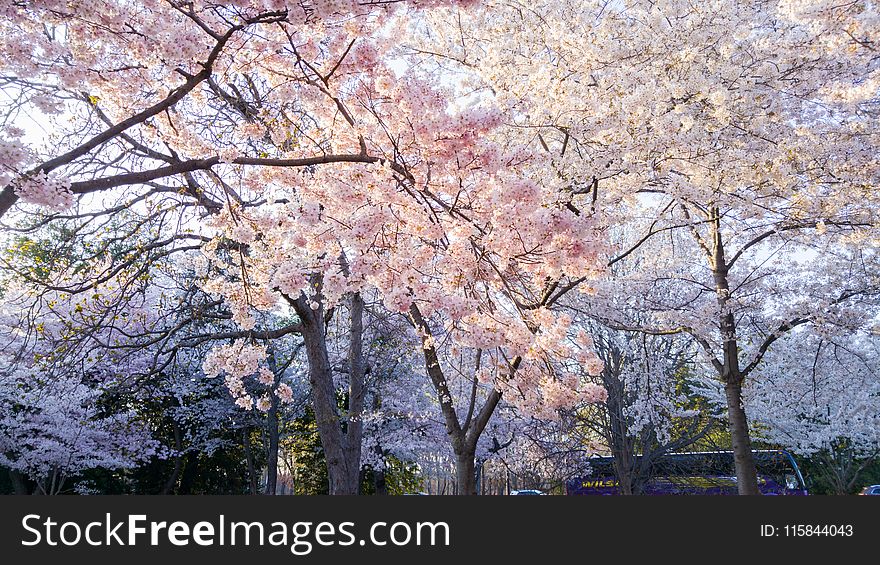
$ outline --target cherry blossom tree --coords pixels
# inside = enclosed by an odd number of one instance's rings
[[[176,226],[159,228],[175,242],[191,238],[206,254],[204,290],[223,298],[241,332],[241,342],[219,346],[205,364],[208,374],[224,373],[235,391],[265,356],[262,346],[253,342],[258,315],[280,307],[291,309],[300,321],[267,331],[275,338],[297,332],[304,338],[316,416],[331,473],[331,492],[350,492],[356,483],[359,424],[340,429],[324,322],[335,308],[346,303],[350,325],[349,367],[351,411],[357,413],[362,397],[362,295],[374,293],[391,311],[413,313],[420,333],[428,331],[423,319],[441,311],[455,322],[495,308],[496,298],[480,299],[480,294],[498,292],[503,283],[538,306],[551,299],[560,279],[595,275],[597,250],[589,216],[575,214],[560,205],[556,183],[534,180],[544,160],[490,137],[502,114],[491,106],[458,104],[447,90],[415,75],[399,81],[387,53],[398,39],[392,30],[406,26],[407,9],[430,8],[447,2],[410,2],[402,7],[386,3],[324,2],[305,3],[263,2],[195,3],[157,1],[140,6],[109,2],[87,6],[48,3],[8,8],[6,16],[8,62],[8,141],[4,147],[2,213],[19,200],[59,213],[74,204],[111,210],[145,206],[176,211]],[[27,142],[24,111],[33,108],[56,116],[57,138],[42,147]],[[507,317],[520,307],[508,290]],[[480,422],[486,422],[498,400],[492,400]],[[249,408],[250,395],[235,393],[243,406]],[[475,327],[490,322],[475,318],[463,322]],[[113,189],[136,186],[134,195]],[[528,348],[529,338],[519,337],[519,348]],[[46,31],[28,40],[30,29]],[[540,365],[529,358],[515,365]]]
[[[0,404],[4,416],[0,420],[0,464],[34,481],[40,494],[58,494],[70,488],[70,479],[84,471],[97,468],[112,469],[130,469],[161,454],[160,447],[133,411],[103,414],[100,404],[102,390],[83,382],[76,377],[55,377],[47,381],[23,371],[8,373],[4,371],[0,379]]]
[[[120,330],[118,325],[82,340],[71,339],[71,327],[78,317],[90,317],[95,304],[84,302],[44,304],[36,316],[24,318],[31,324],[22,324],[21,300],[33,307],[26,295],[22,296],[14,286],[6,285],[4,303],[0,312],[0,414],[0,463],[15,474],[32,479],[40,494],[58,494],[71,487],[70,480],[81,472],[92,469],[130,469],[155,457],[164,457],[165,453],[147,425],[131,406],[109,410],[106,399],[117,388],[130,380],[126,370],[148,365],[149,351],[130,356],[107,350],[97,345],[104,339],[113,339],[113,330]],[[134,331],[142,321],[133,311],[127,327]],[[24,481],[17,481],[18,490],[24,487]]]
[[[97,2],[48,2],[8,3],[3,7],[3,39],[4,139],[2,147],[0,217],[20,200],[56,209],[68,208],[82,195],[124,186],[148,186],[154,191],[180,190],[210,209],[219,203],[201,187],[199,171],[212,171],[222,163],[253,167],[304,167],[329,163],[374,163],[380,158],[359,150],[357,133],[338,139],[334,123],[348,114],[342,97],[351,94],[346,80],[374,64],[384,44],[377,34],[399,10],[387,2],[314,1],[304,2],[265,1],[199,2],[152,0],[134,5],[112,0]],[[40,144],[25,134],[34,124],[28,117],[32,110],[55,120],[52,134]],[[260,140],[282,144],[284,156],[259,151]],[[436,0],[414,0],[400,5],[420,8],[444,3]],[[150,184],[176,175],[182,180],[172,187]],[[309,113],[321,107],[327,123]],[[334,147],[355,150],[335,155]],[[225,131],[210,130],[221,124]]]
[[[877,423],[877,403],[880,398],[877,366],[878,354],[876,336],[869,333],[820,333],[802,329],[783,337],[744,386],[744,399],[756,436],[766,443],[781,446],[810,461],[810,471],[817,474],[839,494],[855,492],[861,474],[877,454],[880,447]],[[717,404],[723,397],[714,382],[707,381],[701,393]]]
[[[18,388],[51,400],[56,385],[71,392],[67,395],[82,417],[65,428],[96,434],[115,417],[117,432],[124,435],[126,428],[159,429],[171,426],[173,440],[160,449],[154,440],[132,432],[132,443],[139,437],[145,442],[138,461],[160,468],[163,463],[149,461],[156,451],[175,462],[162,492],[171,492],[178,480],[182,464],[230,447],[230,432],[246,439],[252,429],[264,427],[266,418],[244,412],[223,384],[211,382],[200,372],[208,341],[223,338],[231,328],[229,315],[192,286],[192,276],[183,265],[166,259],[182,250],[172,245],[155,254],[151,253],[154,216],[131,213],[116,218],[108,236],[94,216],[20,222],[2,259],[5,268],[0,286],[3,290],[3,339],[4,373],[9,376],[7,393],[14,396]],[[265,398],[265,386],[255,382],[251,393]],[[22,428],[13,434],[19,439],[26,435],[23,422],[9,420]],[[102,440],[111,450],[114,438],[110,436]],[[249,473],[252,485],[258,479],[252,467]],[[70,445],[71,458],[77,455],[78,446]],[[29,381],[20,375],[38,375]]]
[[[598,355],[605,364],[599,380],[607,392],[608,398],[603,404],[595,406],[581,406],[569,412],[563,423],[563,428],[583,445],[600,444],[593,450],[612,454],[620,494],[638,494],[651,476],[652,466],[666,453],[686,450],[717,429],[716,409],[703,398],[701,383],[695,374],[695,344],[685,336],[650,336],[643,333],[615,331],[594,322],[586,324],[590,329]]]
[[[810,455],[822,450],[832,450],[842,442],[856,455],[872,455],[878,451],[877,413],[876,404],[880,398],[877,365],[878,360],[877,337],[869,334],[833,334],[799,331],[783,337],[745,388],[745,402],[762,440],[783,446],[801,455]]]
[[[413,41],[412,54],[458,71],[462,85],[513,109],[509,130],[551,154],[551,174],[568,183],[573,208],[599,210],[616,232],[610,265],[638,264],[625,269],[627,284],[606,287],[612,297],[627,296],[656,317],[639,326],[617,319],[618,325],[653,333],[689,332],[726,388],[729,421],[741,494],[757,493],[746,415],[742,407],[742,385],[777,339],[794,327],[857,315],[849,322],[865,321],[865,296],[876,296],[876,190],[877,174],[876,125],[877,61],[874,40],[878,22],[876,9],[869,3],[763,1],[746,4],[635,0],[623,2],[587,1],[489,4],[484,11],[437,12],[422,41]],[[614,310],[597,305],[597,316],[614,319]],[[650,242],[665,242],[651,247],[652,257],[638,251]]]
[[[363,463],[387,448],[373,442],[363,456],[365,426],[371,412],[427,414],[422,385],[412,388],[415,403],[408,407],[403,390],[381,392],[379,373],[395,372],[379,350],[380,329],[394,326],[395,346],[418,354],[457,469],[457,492],[475,493],[478,462],[496,446],[485,430],[507,425],[500,408],[550,422],[570,407],[606,399],[595,380],[604,368],[588,335],[563,305],[620,331],[689,335],[724,390],[740,493],[758,492],[742,387],[761,372],[779,339],[800,327],[831,336],[860,331],[874,323],[877,293],[877,99],[876,12],[872,4],[762,0],[745,5],[670,0],[490,2],[468,0],[352,1],[347,0],[187,2],[174,0],[75,2],[42,0],[0,7],[0,216],[27,261],[2,258],[24,291],[13,297],[19,323],[8,325],[22,352],[56,341],[64,347],[39,361],[61,369],[67,359],[131,360],[138,374],[161,374],[198,357],[204,375],[222,377],[239,411],[275,419],[278,408],[295,397],[276,356],[302,342],[302,355],[280,355],[307,368],[310,398],[327,465],[331,493],[356,493]],[[70,318],[48,328],[40,319],[59,305]],[[50,242],[35,237],[48,229],[61,235]],[[15,371],[29,364],[14,356]]]

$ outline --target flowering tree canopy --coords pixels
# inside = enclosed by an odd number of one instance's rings
[[[522,438],[543,426],[564,426],[566,410],[608,400],[600,375],[609,376],[592,337],[627,331],[622,349],[637,348],[635,335],[651,335],[659,353],[625,351],[633,424],[668,441],[669,416],[685,403],[669,375],[684,369],[713,374],[722,387],[741,493],[758,491],[747,416],[772,428],[758,398],[772,398],[788,333],[807,329],[824,341],[875,332],[878,292],[878,107],[877,9],[869,2],[760,0],[746,4],[666,0],[496,2],[469,0],[272,0],[101,2],[39,1],[0,4],[0,215],[7,232],[3,279],[6,336],[3,377],[53,390],[54,381],[36,377],[43,369],[80,395],[85,409],[107,383],[131,387],[141,377],[162,375],[164,392],[190,387],[173,376],[179,370],[195,379],[220,377],[249,424],[265,420],[277,462],[279,410],[309,396],[333,493],[357,493],[361,467],[393,453],[418,457],[426,438],[445,437],[457,469],[459,492],[475,492],[475,462],[488,453],[486,429],[508,430],[523,458],[537,445]],[[694,345],[702,358],[672,359],[672,343]],[[305,390],[295,390],[288,365],[309,380]],[[400,438],[416,428],[424,433],[408,451]],[[660,387],[643,396],[632,392],[653,380]]]

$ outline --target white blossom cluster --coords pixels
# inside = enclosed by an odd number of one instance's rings
[[[71,192],[69,179],[48,176],[41,171],[28,177],[22,178],[16,181],[15,193],[24,201],[33,204],[58,212],[72,208],[76,202],[76,196]]]

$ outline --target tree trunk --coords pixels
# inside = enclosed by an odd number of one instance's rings
[[[374,471],[374,480],[375,494],[381,496],[388,495],[387,483],[385,470],[384,466]]]
[[[633,457],[631,453],[627,451],[622,451],[618,454],[614,454],[614,466],[617,473],[618,482],[617,489],[617,494],[622,495],[633,495]]]
[[[327,351],[323,323],[323,308],[311,309],[302,296],[297,300],[297,311],[300,316],[303,327],[302,336],[304,340],[309,369],[309,378],[312,395],[312,405],[328,472],[329,494],[354,494],[347,491],[345,475],[341,428],[330,364]]]
[[[178,490],[178,494],[183,495],[187,495],[191,494],[193,484],[198,476],[199,460],[199,454],[196,452],[189,452],[186,457],[182,476]]]
[[[714,362],[724,383],[728,409],[729,426],[737,478],[738,492],[742,495],[755,495],[760,494],[757,483],[757,474],[751,447],[747,420],[742,400],[742,386],[744,379],[739,363],[739,352],[736,321],[730,306],[731,295],[728,278],[729,266],[726,260],[720,224],[720,213],[717,208],[712,210],[713,255],[710,259],[716,290],[717,301],[720,313],[719,327],[722,339],[723,358],[719,368],[717,358]]]
[[[387,466],[386,455],[381,445],[381,438],[379,438],[373,449],[381,466],[374,470],[373,477],[374,481],[375,495],[384,496],[388,495],[386,471]],[[381,407],[381,396],[378,387],[374,392],[372,402],[372,410],[377,413]]]
[[[279,440],[279,425],[277,411],[278,398],[273,394],[272,396],[270,409],[268,415],[268,428],[267,433],[268,437],[267,472],[265,494],[270,495],[275,495],[277,491]]]
[[[360,471],[358,467],[350,464],[352,462],[345,457],[342,465],[338,468],[337,472],[339,476],[336,479],[336,483],[335,490],[330,491],[330,494],[341,495],[356,495],[360,494]]]
[[[456,483],[458,495],[476,495],[475,450],[466,450],[468,451],[456,455]]]
[[[356,494],[360,493],[364,403],[365,399],[365,378],[366,370],[363,355],[363,322],[364,302],[362,296],[358,293],[352,293],[350,301],[350,327],[348,360],[349,370],[348,415],[346,422],[344,438],[344,455],[347,480],[354,483],[349,486],[350,494]]]
[[[176,453],[174,467],[172,472],[162,489],[161,494],[166,495],[170,494],[177,482],[183,463],[183,456],[181,452],[182,444],[180,427],[176,421],[172,421]]]
[[[633,483],[635,446],[629,430],[629,422],[625,412],[626,394],[624,385],[619,376],[623,360],[621,354],[617,349],[609,348],[606,363],[602,373],[602,379],[608,393],[606,404],[609,422],[608,428],[610,436],[609,443],[618,485],[618,494],[625,495],[633,495]]]
[[[245,427],[242,431],[243,442],[248,474],[250,494],[254,495],[258,494],[258,484],[250,442],[249,434],[250,429]]]
[[[312,403],[317,427],[326,462],[329,482],[328,491],[330,495],[354,495],[359,493],[359,479],[362,426],[359,407],[363,401],[363,372],[360,345],[349,355],[357,358],[359,364],[349,368],[356,372],[350,375],[354,383],[350,388],[349,407],[357,410],[358,418],[348,422],[345,434],[342,428],[342,422],[337,403],[336,391],[326,343],[323,308],[319,302],[317,309],[312,309],[304,295],[292,303],[301,320],[303,337],[309,366],[309,377],[312,394]],[[361,340],[362,326],[360,332],[356,326],[352,328],[352,342]],[[352,305],[353,310],[358,309],[358,302],[362,313],[363,304],[359,297]]]
[[[757,483],[757,474],[750,441],[746,415],[742,404],[741,385],[737,383],[727,383],[725,387],[728,409],[730,431],[734,455],[738,489],[740,495],[756,495],[760,494]]]
[[[26,481],[23,475],[18,471],[10,469],[9,471],[9,475],[16,495],[28,495],[28,490]]]
[[[475,457],[476,445],[500,401],[502,394],[496,387],[490,390],[481,408],[476,410],[476,396],[472,394],[468,414],[463,425],[460,421],[452,401],[452,396],[433,341],[433,335],[416,304],[410,306],[410,318],[415,328],[421,335],[425,366],[437,395],[449,439],[456,457],[456,495],[476,495]],[[518,357],[511,364],[511,373],[516,371],[522,360]]]
[[[265,495],[275,495],[277,491],[279,440],[279,431],[278,410],[279,400],[276,394],[271,394],[270,397],[271,404],[267,415],[267,437],[268,442],[267,461],[267,473],[265,489]],[[269,368],[272,372],[274,376],[274,382],[273,387],[277,387],[280,381],[280,376],[278,372],[273,350],[270,348],[268,352],[268,360]]]

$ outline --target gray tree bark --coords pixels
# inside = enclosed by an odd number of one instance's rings
[[[312,309],[308,299],[303,295],[291,302],[300,318],[304,343],[309,366],[309,378],[312,394],[312,405],[328,471],[330,495],[354,495],[359,493],[360,462],[363,425],[360,416],[363,407],[364,389],[364,365],[362,351],[363,327],[363,301],[358,293],[351,298],[351,316],[352,322],[349,358],[349,411],[350,416],[343,430],[343,419],[339,411],[335,387],[327,348],[323,305],[318,301],[317,308]]]
[[[265,495],[275,495],[277,491],[278,465],[279,445],[280,440],[278,414],[279,399],[276,394],[271,394],[270,397],[271,404],[267,414],[267,438],[268,442],[267,459],[267,473],[265,489]],[[278,386],[281,377],[278,373],[277,365],[273,350],[269,347],[268,354],[268,365],[274,376],[274,388]]]
[[[174,467],[171,474],[162,489],[161,494],[166,495],[170,494],[176,485],[182,468],[183,460],[183,456],[181,452],[182,446],[181,431],[177,421],[172,421],[173,430],[176,453]]]
[[[720,215],[718,209],[713,209],[711,226],[713,239],[711,263],[720,315],[719,327],[722,338],[722,358],[719,376],[724,384],[727,403],[729,425],[737,479],[738,491],[741,495],[760,495],[757,482],[757,474],[751,444],[746,414],[742,400],[742,386],[744,378],[740,368],[736,321],[730,309],[730,293],[728,277],[729,266],[726,261],[720,225]]]
[[[249,491],[252,496],[258,494],[258,481],[256,475],[254,461],[249,436],[250,428],[242,428],[242,436],[245,455],[248,474]]]
[[[431,337],[431,331],[415,303],[410,309],[410,318],[421,336],[426,369],[437,394],[449,438],[456,460],[456,493],[460,495],[476,495],[475,455],[477,443],[501,399],[501,394],[495,387],[489,392],[481,407],[476,411],[476,391],[471,395],[470,404],[464,423],[460,422],[452,401],[452,396],[436,350]],[[516,370],[521,360],[517,358],[512,364],[512,371]]]

